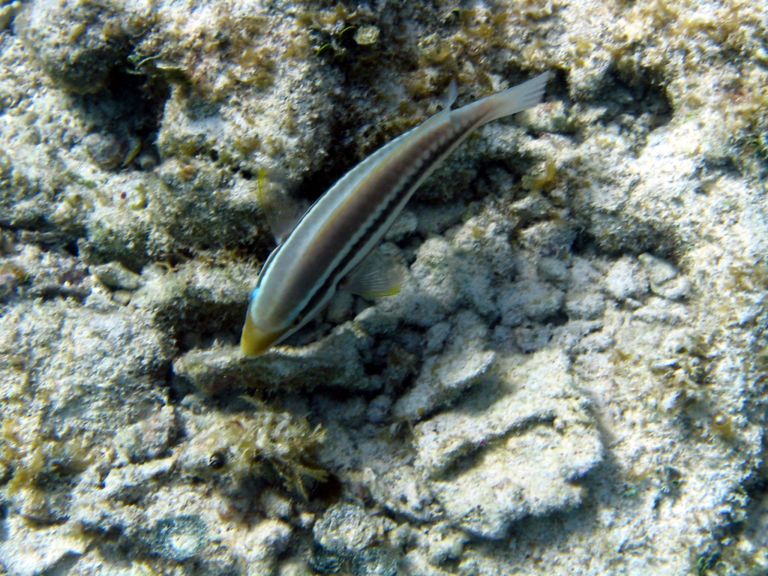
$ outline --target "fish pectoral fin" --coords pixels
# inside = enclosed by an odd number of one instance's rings
[[[405,277],[405,271],[403,265],[393,256],[378,250],[368,255],[350,274],[342,284],[342,288],[354,294],[370,299],[397,295],[400,291]]]
[[[268,176],[266,170],[262,168],[257,172],[257,187],[256,194],[259,206],[270,229],[278,244],[282,242],[288,236],[305,212],[307,207],[294,199],[280,189],[274,179]]]

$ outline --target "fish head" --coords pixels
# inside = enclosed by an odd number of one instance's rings
[[[262,322],[259,322],[258,311],[256,304],[258,297],[259,288],[257,288],[252,292],[244,325],[242,331],[240,345],[242,353],[247,356],[256,356],[261,354],[268,350],[282,335],[285,332],[281,330],[273,330],[265,328]]]

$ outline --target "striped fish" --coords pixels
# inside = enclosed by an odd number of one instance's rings
[[[241,350],[247,356],[257,355],[288,337],[312,319],[330,302],[341,280],[348,276],[378,244],[419,186],[439,164],[449,154],[476,129],[487,122],[519,112],[535,105],[541,100],[550,73],[544,73],[520,85],[477,101],[456,110],[450,110],[450,105],[421,124],[393,140],[355,166],[307,210],[284,241],[270,254],[261,271],[251,296],[241,339]]]

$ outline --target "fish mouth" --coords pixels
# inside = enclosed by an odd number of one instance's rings
[[[281,336],[281,332],[268,332],[260,329],[252,321],[250,313],[247,313],[241,336],[240,347],[243,354],[250,357],[261,355],[271,347]]]

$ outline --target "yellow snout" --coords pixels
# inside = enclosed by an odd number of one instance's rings
[[[245,323],[243,327],[240,344],[242,353],[247,356],[256,356],[263,353],[280,337],[281,333],[270,332],[266,332],[260,329],[252,322],[250,313],[247,313]]]

